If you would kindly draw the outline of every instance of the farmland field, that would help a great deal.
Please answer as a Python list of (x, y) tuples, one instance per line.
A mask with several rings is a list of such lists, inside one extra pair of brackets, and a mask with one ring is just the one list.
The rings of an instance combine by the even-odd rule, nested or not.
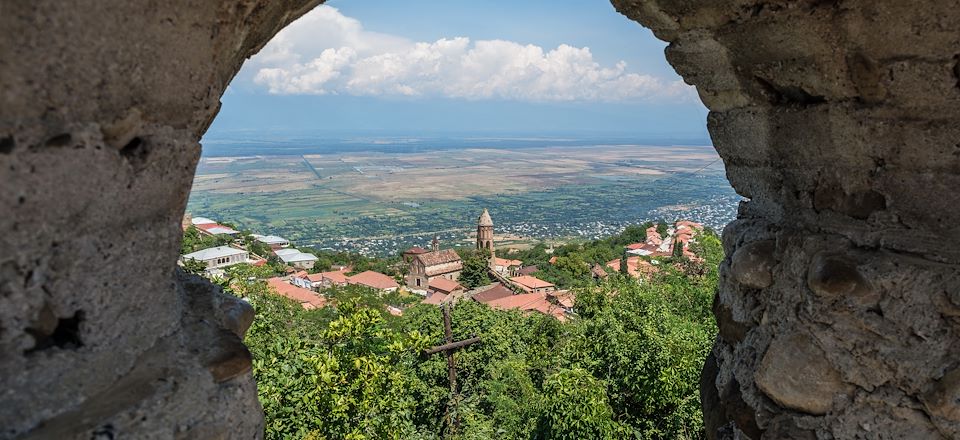
[(612, 233), (627, 225), (650, 219), (688, 217), (718, 228), (733, 218), (738, 198), (725, 180), (722, 164), (711, 146), (657, 146), (622, 144), (584, 145), (548, 145), (561, 142), (543, 142), (518, 148), (464, 141), (450, 148), (295, 148), (245, 147), (237, 150), (244, 155), (230, 156), (227, 149), (214, 147), (204, 155), (199, 164), (188, 208), (193, 215), (210, 216), (254, 231), (281, 235), (303, 245), (355, 250), (371, 254), (391, 253), (411, 244), (423, 245), (435, 235), (454, 243), (469, 243), (468, 233), (473, 230), (475, 218), (484, 207), (490, 210), (500, 235), (521, 245), (526, 240), (600, 236)]

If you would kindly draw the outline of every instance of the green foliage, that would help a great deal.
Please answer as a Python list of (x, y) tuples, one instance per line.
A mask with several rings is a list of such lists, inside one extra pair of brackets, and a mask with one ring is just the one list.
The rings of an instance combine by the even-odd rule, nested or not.
[(201, 233), (199, 229), (191, 225), (184, 232), (181, 244), (181, 256), (204, 249), (220, 246), (227, 245), (233, 242), (233, 238), (228, 235), (210, 235)]
[(656, 224), (658, 234), (662, 237), (666, 237), (668, 229), (668, 226), (666, 222), (662, 221), (658, 221)]
[(624, 430), (614, 419), (614, 412), (609, 403), (605, 384), (582, 368), (564, 369), (548, 377), (543, 386), (544, 404), (540, 419), (540, 438), (577, 440), (582, 439), (608, 439), (616, 437), (616, 433)]
[(283, 268), (268, 263), (262, 266), (255, 266), (245, 263), (228, 266), (224, 271), (229, 279), (240, 281), (250, 281), (259, 279), (261, 280), (277, 276), (283, 273)]
[(272, 255), (273, 249), (268, 245), (259, 241), (252, 236), (252, 232), (247, 230), (241, 231), (239, 240), (243, 245), (246, 250), (252, 254), (263, 258), (267, 258)]
[(207, 263), (191, 258), (182, 261), (184, 271), (191, 274), (203, 274), (207, 268)]
[(399, 256), (383, 258), (373, 258), (354, 253), (344, 252), (318, 251), (307, 247), (301, 247), (299, 250), (306, 253), (311, 253), (317, 256), (318, 259), (310, 273), (316, 273), (330, 270), (333, 265), (338, 265), (351, 266), (352, 270), (347, 274), (351, 275), (370, 270), (388, 275), (394, 277), (399, 277), (405, 274), (406, 267)]
[[(436, 306), (418, 305), (407, 308), (402, 318), (384, 313), (385, 304), (404, 305), (414, 301), (400, 294), (384, 295), (354, 286), (326, 290), (324, 294), (336, 300), (338, 308), (305, 311), (296, 304), (269, 292), (263, 282), (233, 282), (233, 292), (250, 300), (258, 314), (245, 339), (254, 357), (254, 371), (266, 417), (266, 438), (367, 439), (601, 439), (618, 438), (659, 439), (702, 439), (703, 429), (699, 406), (698, 375), (716, 332), (710, 306), (717, 279), (716, 268), (723, 255), (717, 238), (707, 233), (697, 239), (696, 252), (705, 259), (699, 270), (664, 262), (662, 271), (650, 281), (641, 283), (627, 277), (613, 277), (598, 286), (587, 286), (577, 289), (577, 317), (564, 324), (544, 315), (495, 310), (471, 301), (457, 302), (452, 315), (454, 339), (480, 336), (481, 342), (456, 352), (459, 393), (453, 400), (448, 390), (446, 361), (443, 355), (421, 356), (421, 350), (443, 342), (442, 314)], [(568, 249), (562, 254), (564, 271), (577, 271), (583, 257)]]
[(488, 273), (489, 263), (489, 255), (485, 250), (471, 251), (457, 250), (463, 261), (463, 268), (460, 274), (458, 282), (469, 290), (481, 286), (486, 285), (491, 283)]

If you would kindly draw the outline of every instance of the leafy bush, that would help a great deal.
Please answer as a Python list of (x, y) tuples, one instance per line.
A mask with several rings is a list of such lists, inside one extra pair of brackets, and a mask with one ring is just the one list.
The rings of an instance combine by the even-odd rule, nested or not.
[(419, 305), (408, 308), (400, 318), (383, 313), (384, 304), (403, 301), (402, 297), (381, 297), (370, 289), (336, 289), (326, 292), (337, 301), (337, 309), (308, 310), (269, 291), (263, 282), (234, 283), (232, 290), (252, 302), (258, 315), (245, 339), (254, 357), (254, 373), (266, 417), (266, 439), (304, 438), (325, 439), (544, 439), (629, 438), (652, 439), (703, 439), (698, 387), (698, 374), (717, 331), (710, 309), (722, 251), (715, 237), (703, 236), (696, 251), (706, 259), (697, 271), (681, 264), (664, 264), (661, 273), (647, 283), (616, 276), (597, 286), (585, 286), (577, 290), (576, 317), (566, 324), (544, 315), (495, 310), (471, 301), (460, 301), (453, 310), (453, 335), (458, 340), (479, 335), (481, 342), (456, 352), (459, 395), (450, 397), (445, 356), (441, 354), (424, 357), (421, 350), (443, 342), (442, 316), (437, 306)]

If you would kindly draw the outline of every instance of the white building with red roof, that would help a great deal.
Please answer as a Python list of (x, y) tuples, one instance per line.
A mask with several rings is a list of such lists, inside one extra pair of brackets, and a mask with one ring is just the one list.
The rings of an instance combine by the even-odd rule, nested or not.
[(509, 259), (497, 257), (493, 257), (493, 268), (500, 274), (504, 276), (515, 276), (522, 267), (523, 263), (521, 260)]

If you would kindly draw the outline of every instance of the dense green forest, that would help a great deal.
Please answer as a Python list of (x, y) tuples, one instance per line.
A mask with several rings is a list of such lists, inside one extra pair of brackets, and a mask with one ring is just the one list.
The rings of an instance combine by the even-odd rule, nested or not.
[[(443, 343), (443, 322), (439, 307), (414, 304), (400, 318), (387, 314), (383, 305), (408, 305), (411, 299), (397, 294), (383, 297), (357, 286), (326, 291), (336, 300), (337, 307), (309, 311), (269, 291), (263, 282), (227, 282), (230, 291), (249, 300), (258, 314), (245, 339), (254, 357), (254, 372), (266, 418), (266, 439), (635, 439), (696, 439), (703, 438), (698, 389), (699, 371), (717, 332), (711, 308), (722, 251), (717, 237), (709, 232), (699, 237), (694, 251), (706, 261), (696, 263), (680, 258), (665, 258), (660, 272), (651, 280), (641, 281), (614, 274), (599, 284), (575, 277), (586, 264), (617, 258), (635, 231), (614, 238), (555, 250), (555, 255), (571, 261), (552, 266), (544, 263), (544, 277), (565, 276), (564, 284), (576, 286), (576, 316), (565, 324), (544, 315), (495, 310), (469, 300), (456, 303), (451, 316), (455, 340), (478, 336), (482, 341), (457, 352), (458, 394), (450, 396), (446, 359), (441, 355), (423, 356), (423, 349)], [(542, 258), (545, 250), (536, 248), (511, 258)]]

